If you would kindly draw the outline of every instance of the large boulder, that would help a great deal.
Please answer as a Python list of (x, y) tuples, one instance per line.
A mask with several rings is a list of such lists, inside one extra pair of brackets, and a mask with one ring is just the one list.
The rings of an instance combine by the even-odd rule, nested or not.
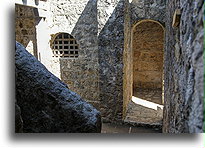
[[(57, 133), (61, 132), (82, 133), (97, 132), (101, 132), (101, 119), (100, 112), (98, 111), (91, 105), (85, 101), (77, 94), (68, 89), (67, 85), (60, 81), (59, 79), (46, 69), (46, 67), (42, 64), (33, 56), (29, 53), (26, 50), (20, 43), (16, 42), (16, 53), (15, 57), (16, 75), (16, 98), (18, 106), (17, 107), (17, 111), (21, 111), (21, 115), (23, 122), (23, 133)], [(20, 112), (17, 113), (20, 122)]]

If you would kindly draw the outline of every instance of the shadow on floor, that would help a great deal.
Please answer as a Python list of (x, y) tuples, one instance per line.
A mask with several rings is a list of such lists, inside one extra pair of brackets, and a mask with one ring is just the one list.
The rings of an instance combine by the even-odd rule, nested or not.
[(104, 123), (103, 122), (102, 127), (101, 133), (107, 133), (111, 134), (112, 132), (112, 134), (117, 133), (162, 133), (162, 132), (161, 128), (155, 127), (138, 126), (126, 125), (128, 124), (123, 125), (119, 124), (108, 123)]

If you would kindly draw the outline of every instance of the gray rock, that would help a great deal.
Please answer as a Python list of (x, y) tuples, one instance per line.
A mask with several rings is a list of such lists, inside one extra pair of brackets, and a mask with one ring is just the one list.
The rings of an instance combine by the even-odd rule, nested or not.
[(23, 131), (23, 120), (22, 120), (20, 107), (16, 104), (15, 105), (15, 132), (18, 133), (22, 133)]
[(80, 133), (97, 132), (101, 132), (101, 119), (100, 112), (98, 111), (91, 105), (85, 101), (77, 94), (73, 92), (68, 89), (67, 85), (62, 82), (55, 76), (46, 69), (44, 65), (39, 62), (36, 58), (26, 51), (26, 49), (20, 44), (16, 41), (16, 53), (15, 57), (16, 75), (16, 98), (18, 106), (21, 108), (21, 116), (23, 120), (23, 132), (28, 133), (54, 133), (65, 132)]
[[(196, 1), (192, 0), (188, 1), (178, 1), (167, 0), (166, 3), (167, 7), (166, 8), (166, 30), (165, 55), (164, 76), (165, 102), (163, 123), (163, 132), (174, 133), (203, 133), (204, 116), (203, 111), (204, 107), (204, 76), (203, 53), (203, 38), (204, 34), (203, 19), (203, 7), (204, 1)], [(173, 19), (173, 15), (177, 9), (181, 8), (180, 26), (172, 28)]]

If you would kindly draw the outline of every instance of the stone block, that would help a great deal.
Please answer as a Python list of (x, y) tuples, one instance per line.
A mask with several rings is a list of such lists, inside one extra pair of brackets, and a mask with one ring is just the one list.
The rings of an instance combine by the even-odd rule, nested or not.
[(51, 73), (34, 57), (26, 51), (24, 47), (20, 44), (16, 42), (16, 53), (15, 57), (16, 75), (16, 97), (17, 103), (21, 110), (21, 115), (23, 122), (23, 133), (63, 133), (65, 132), (76, 133), (101, 132), (101, 119), (100, 112), (96, 110), (93, 106), (85, 101), (77, 94), (68, 89), (67, 85), (61, 81)]

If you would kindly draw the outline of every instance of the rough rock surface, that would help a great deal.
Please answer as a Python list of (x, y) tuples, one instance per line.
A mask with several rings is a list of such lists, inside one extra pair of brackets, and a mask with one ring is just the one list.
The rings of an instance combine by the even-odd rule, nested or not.
[(130, 16), (131, 16), (130, 8), (130, 4), (128, 0), (125, 1), (124, 9), (125, 13), (124, 18), (124, 42), (123, 59), (123, 118), (125, 118), (128, 104), (132, 96), (133, 91), (132, 93), (133, 73), (132, 75), (133, 67), (133, 63), (132, 65), (133, 58), (132, 51), (133, 53), (131, 46), (131, 26), (131, 20)]
[[(145, 125), (157, 126), (161, 126), (162, 124), (163, 110), (163, 106), (158, 104), (154, 104), (151, 102), (147, 102), (143, 100), (138, 99), (134, 99), (136, 100), (135, 102), (131, 101), (128, 106), (128, 108), (125, 120), (124, 121), (128, 123), (140, 124)], [(145, 106), (138, 102), (146, 102), (147, 104), (151, 104), (156, 107), (153, 108), (150, 108)]]
[(59, 77), (65, 84), (69, 85), (69, 88), (84, 98), (88, 102), (95, 106), (98, 110), (100, 105), (99, 92), (99, 77), (98, 48), (98, 44), (97, 35), (98, 31), (97, 8), (97, 0), (65, 0), (63, 1), (55, 0), (50, 1), (50, 6), (52, 17), (47, 19), (50, 19), (50, 24), (49, 28), (51, 33), (54, 34), (61, 32), (65, 32), (71, 34), (76, 40), (79, 45), (79, 58), (65, 58), (55, 59), (56, 62), (53, 62), (52, 67), (59, 66)]
[(22, 120), (20, 107), (16, 104), (15, 105), (15, 131), (16, 133), (20, 133), (23, 132), (23, 120)]
[[(138, 78), (142, 81), (147, 81), (148, 83), (143, 84), (151, 84), (153, 89), (155, 83), (150, 83), (150, 79), (154, 80), (158, 79), (161, 88), (161, 81), (160, 77), (162, 72), (158, 73), (159, 72), (154, 72), (155, 70), (162, 71), (161, 67), (162, 62), (160, 64), (154, 63), (159, 60), (159, 58), (161, 62), (163, 55), (162, 51), (158, 52), (156, 56), (155, 52), (158, 50), (163, 48), (163, 38), (162, 40), (163, 33), (163, 29), (159, 26), (164, 26), (166, 15), (165, 11), (166, 9), (165, 0), (132, 0), (132, 2), (125, 1), (125, 9), (124, 7), (125, 12), (124, 19), (125, 17), (124, 26), (125, 30), (124, 35), (124, 39), (123, 62), (123, 117), (128, 116), (124, 119), (128, 119), (130, 112), (134, 113), (130, 110), (130, 106), (134, 107), (133, 106), (131, 101), (132, 97), (137, 92), (133, 88), (135, 83)], [(149, 50), (151, 46), (153, 48), (152, 53), (146, 52), (146, 53), (141, 49), (145, 48)], [(146, 24), (153, 24), (158, 28), (153, 28), (153, 26), (147, 27)], [(149, 71), (152, 67), (152, 71), (150, 72), (145, 73), (145, 67)], [(145, 58), (141, 59), (141, 63), (140, 60), (139, 55)], [(149, 59), (149, 57), (153, 57), (156, 59)], [(148, 77), (145, 80), (142, 76)], [(139, 95), (144, 94), (138, 91)], [(148, 116), (143, 116), (142, 119), (146, 118)], [(138, 52), (135, 48), (140, 48)], [(147, 33), (143, 29), (147, 29)], [(140, 30), (140, 31), (136, 33), (136, 30)], [(155, 21), (157, 23), (151, 23)], [(140, 73), (136, 73), (137, 70)], [(140, 111), (143, 112), (143, 110)]]
[[(204, 87), (204, 77), (203, 54), (203, 38), (204, 34), (203, 21), (203, 5), (204, 1), (202, 0), (197, 1), (193, 0), (185, 0), (181, 1), (177, 0), (176, 1), (168, 0), (166, 5), (167, 5), (166, 37), (165, 60), (165, 84), (165, 96), (164, 117), (163, 132), (178, 133), (182, 133), (186, 132), (191, 133), (196, 133), (203, 132), (203, 109)], [(172, 25), (173, 15), (176, 9), (180, 9), (181, 13), (180, 26), (173, 28)]]
[(133, 85), (134, 89), (138, 88), (151, 89), (157, 89), (157, 88), (162, 90), (162, 85), (163, 63), (163, 58), (164, 36), (164, 31), (162, 27), (158, 23), (150, 21), (143, 21), (145, 22), (140, 22), (133, 30), (133, 46), (132, 44), (133, 52)]
[(86, 102), (78, 95), (67, 88), (67, 85), (62, 82), (45, 68), (35, 57), (28, 53), (24, 47), (20, 44), (16, 42), (16, 50), (15, 61), (17, 77), (16, 78), (16, 97), (17, 103), (21, 110), (21, 114), (23, 121), (23, 132), (28, 133), (39, 133), (46, 132), (44, 133), (61, 132), (74, 132), (72, 133), (81, 132), (79, 133), (88, 132), (101, 132), (101, 119), (100, 114), (93, 106)]
[(147, 19), (149, 19), (157, 21), (163, 24), (166, 20), (166, 6), (165, 4), (166, 0), (132, 0), (130, 8), (131, 14), (131, 24), (134, 24), (140, 20)]
[(36, 23), (35, 11), (34, 13), (34, 8), (21, 5), (16, 5), (15, 8), (15, 31), (16, 41), (20, 42), (25, 48), (26, 46), (27, 51), (33, 55), (37, 57), (37, 43), (36, 32), (36, 28), (35, 26), (37, 22)]
[[(126, 113), (129, 109), (129, 104), (133, 94), (137, 91), (132, 90), (133, 84), (133, 60), (135, 60), (133, 56), (133, 29), (138, 26), (140, 21), (149, 21), (153, 20), (165, 27), (166, 37), (164, 53), (156, 56), (164, 56), (164, 72), (165, 88), (164, 92), (165, 96), (164, 121), (164, 132), (178, 133), (185, 132), (201, 132), (203, 123), (203, 99), (204, 95), (203, 86), (204, 75), (203, 66), (203, 38), (204, 34), (202, 17), (203, 7), (203, 0), (185, 0), (181, 1), (177, 0), (134, 0), (130, 1), (126, 0), (53, 0), (47, 2), (49, 7), (37, 15), (32, 7), (16, 6), (16, 40), (22, 43), (31, 54), (37, 54), (38, 59), (54, 74), (62, 80), (65, 84), (69, 85), (69, 89), (73, 91), (100, 110), (103, 118), (108, 121), (114, 122), (125, 119)], [(52, 57), (51, 42), (57, 34), (62, 32), (69, 33), (74, 37), (79, 45), (79, 57), (74, 59), (64, 58), (56, 58)], [(172, 22), (174, 11), (179, 8), (182, 12), (180, 26), (176, 28), (172, 28)], [(149, 66), (156, 70), (163, 66), (151, 63), (149, 58)], [(137, 68), (143, 70), (148, 67), (139, 64)], [(144, 97), (150, 95), (139, 92)], [(147, 59), (152, 54), (148, 54), (144, 57)], [(155, 75), (154, 78), (159, 79), (158, 73)], [(156, 101), (155, 98), (148, 97), (148, 99)], [(146, 36), (139, 36), (144, 41)], [(158, 48), (156, 44), (152, 44), (152, 47)], [(151, 37), (156, 41), (158, 37)], [(149, 32), (147, 35), (154, 34)], [(34, 93), (39, 92), (35, 89)]]
[(99, 34), (98, 39), (99, 61), (99, 67), (100, 65), (99, 74), (99, 83), (101, 107), (101, 111), (103, 119), (112, 121), (115, 120), (122, 120), (123, 104), (123, 60), (124, 38), (124, 0), (116, 0), (116, 1), (108, 3), (105, 1), (99, 1), (98, 5), (99, 5), (98, 12), (99, 10), (98, 22), (99, 20)]

